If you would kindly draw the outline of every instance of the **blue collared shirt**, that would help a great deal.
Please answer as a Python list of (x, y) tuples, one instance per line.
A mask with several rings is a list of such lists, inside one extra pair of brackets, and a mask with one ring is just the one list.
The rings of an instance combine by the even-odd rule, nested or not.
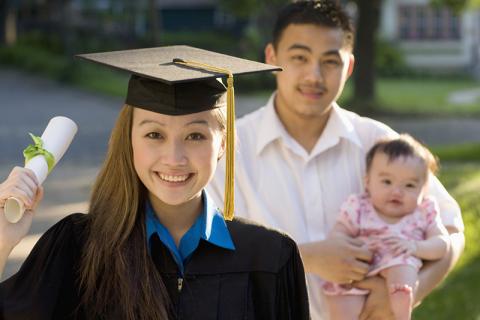
[(212, 200), (204, 190), (202, 194), (203, 206), (203, 210), (189, 230), (184, 234), (179, 243), (179, 247), (176, 246), (173, 238), (167, 229), (158, 219), (149, 201), (146, 204), (146, 227), (147, 245), (151, 251), (150, 241), (152, 236), (156, 233), (164, 245), (168, 248), (174, 259), (182, 275), (184, 274), (184, 265), (189, 258), (198, 246), (201, 239), (220, 247), (231, 250), (236, 250), (223, 217)]

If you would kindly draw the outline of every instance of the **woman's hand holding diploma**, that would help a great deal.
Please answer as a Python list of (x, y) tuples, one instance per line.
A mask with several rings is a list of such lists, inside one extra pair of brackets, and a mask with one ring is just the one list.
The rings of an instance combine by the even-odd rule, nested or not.
[[(34, 143), (24, 150), (24, 154), (26, 162), (25, 167), (28, 171), (31, 177), (27, 178), (24, 174), (19, 174), (23, 177), (21, 181), (15, 180), (16, 183), (26, 183), (19, 196), (10, 195), (8, 199), (0, 199), (0, 206), (4, 211), (2, 217), (11, 223), (16, 223), (20, 221), (25, 210), (31, 208), (34, 201), (32, 200), (36, 194), (32, 188), (39, 187), (56, 164), (62, 157), (69, 146), (78, 129), (76, 124), (71, 119), (64, 117), (53, 117), (50, 121), (47, 127), (40, 138), (30, 134), (33, 139)], [(26, 198), (26, 194), (30, 199)]]
[[(19, 167), (15, 167), (5, 181), (0, 184), (0, 276), (2, 275), (7, 259), (13, 249), (25, 236), (28, 232), (30, 228), (35, 209), (43, 197), (43, 188), (40, 186), (36, 177), (32, 170)], [(16, 223), (12, 223), (7, 220), (4, 211), (5, 201), (10, 198), (17, 199), (23, 203), (25, 207), (25, 211), (20, 220)]]
[[(40, 186), (36, 177), (32, 170), (19, 167), (15, 167), (11, 172), (6, 181), (0, 184), (0, 214), (0, 241), (0, 251), (11, 251), (28, 232), (30, 228), (35, 209), (43, 197), (43, 188)], [(25, 205), (25, 212), (22, 218), (15, 224), (8, 222), (4, 214), (4, 205), (6, 200), (12, 197), (18, 199)]]

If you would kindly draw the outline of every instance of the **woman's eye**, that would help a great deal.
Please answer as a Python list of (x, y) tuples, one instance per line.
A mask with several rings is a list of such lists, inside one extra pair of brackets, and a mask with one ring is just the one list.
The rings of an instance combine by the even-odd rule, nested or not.
[(146, 133), (146, 137), (150, 139), (158, 139), (162, 138), (161, 134), (157, 132), (151, 132), (147, 134)]
[(382, 179), (382, 183), (386, 185), (390, 185), (391, 183), (391, 181), (387, 179), (383, 180)]
[(192, 133), (187, 136), (187, 140), (192, 140), (197, 141), (206, 139), (205, 135), (204, 135), (200, 133)]

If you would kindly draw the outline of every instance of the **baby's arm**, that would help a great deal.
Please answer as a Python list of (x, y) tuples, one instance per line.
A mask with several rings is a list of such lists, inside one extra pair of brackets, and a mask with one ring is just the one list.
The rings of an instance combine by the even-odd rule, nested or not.
[(422, 226), (425, 233), (425, 240), (403, 239), (392, 240), (394, 241), (389, 243), (395, 255), (404, 254), (412, 255), (423, 260), (437, 260), (443, 258), (446, 254), (450, 245), (450, 238), (447, 230), (441, 220), (437, 203), (433, 198), (428, 197), (425, 198), (420, 206), (423, 219), (418, 220), (419, 226)]
[(423, 260), (436, 260), (444, 257), (449, 247), (449, 239), (448, 232), (442, 224), (434, 224), (426, 231), (426, 240), (419, 240), (407, 239), (396, 237), (392, 237), (384, 240), (385, 243), (390, 246), (394, 256), (397, 256), (402, 254), (411, 255)]
[(330, 234), (333, 234), (338, 233), (352, 237), (356, 237), (355, 236), (342, 222), (338, 221), (337, 221), (330, 232)]
[(436, 260), (444, 257), (449, 247), (449, 238), (448, 233), (444, 226), (440, 224), (433, 224), (427, 231), (426, 240), (419, 241), (415, 241), (416, 249), (412, 254), (423, 260)]

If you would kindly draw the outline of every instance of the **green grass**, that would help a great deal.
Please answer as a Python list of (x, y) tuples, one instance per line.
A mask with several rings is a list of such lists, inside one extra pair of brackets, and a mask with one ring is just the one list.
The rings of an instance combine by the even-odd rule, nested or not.
[[(437, 78), (415, 79), (377, 79), (377, 101), (376, 105), (379, 111), (387, 113), (438, 115), (442, 116), (453, 115), (459, 116), (474, 115), (480, 116), (480, 97), (471, 103), (465, 104), (455, 104), (448, 101), (448, 95), (458, 90), (479, 89), (480, 84), (474, 80), (462, 79), (442, 79), (442, 76)], [(352, 100), (353, 92), (353, 84), (350, 79), (340, 99), (340, 104), (349, 107), (345, 104)]]
[(448, 95), (453, 92), (458, 90), (473, 89), (478, 88), (479, 84), (472, 81), (464, 80), (443, 80), (433, 79), (423, 80), (419, 79), (411, 80), (381, 80), (378, 84), (378, 89), (379, 105), (381, 109), (399, 112), (422, 112), (436, 114), (444, 114), (449, 113), (462, 114), (476, 113), (480, 114), (480, 101), (478, 100), (470, 104), (462, 105), (453, 104), (448, 102)]
[(466, 248), (455, 268), (441, 285), (427, 297), (419, 307), (415, 309), (413, 319), (418, 320), (443, 319), (480, 320), (480, 303), (478, 303), (480, 294), (480, 144), (466, 144), (464, 145), (439, 147), (432, 150), (441, 160), (442, 166), (439, 178), (452, 195), (458, 202), (461, 207), (465, 228)]
[(430, 319), (455, 319), (476, 320), (480, 319), (480, 303), (478, 303), (480, 295), (480, 162), (468, 163), (457, 163), (444, 165), (440, 178), (450, 192), (460, 204), (465, 225), (466, 248), (458, 264), (446, 280), (415, 310), (413, 319), (425, 320)]

